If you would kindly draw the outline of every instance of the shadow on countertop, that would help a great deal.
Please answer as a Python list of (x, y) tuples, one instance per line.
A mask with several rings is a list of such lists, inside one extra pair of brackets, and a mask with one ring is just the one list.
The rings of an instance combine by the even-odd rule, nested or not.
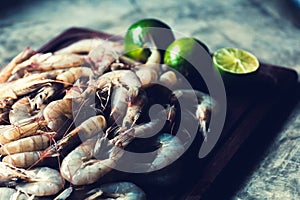
[(291, 21), (293, 24), (299, 28), (300, 28), (300, 0), (283, 0), (285, 1), (281, 1), (282, 7), (280, 7), (281, 9), (282, 14), (287, 17), (287, 19)]
[(25, 6), (29, 4), (37, 2), (36, 0), (8, 0), (10, 1), (6, 0), (0, 0), (1, 5), (0, 7), (0, 11), (3, 11), (19, 7)]
[(300, 0), (276, 0), (278, 1), (268, 0), (263, 1), (257, 0), (249, 0), (253, 5), (255, 7), (259, 10), (261, 11), (261, 13), (271, 17), (280, 21), (282, 21), (281, 18), (289, 21), (295, 26), (300, 29)]
[(34, 0), (0, 0), (0, 20), (4, 19), (7, 16), (14, 15), (14, 13), (26, 8), (26, 7), (31, 6), (36, 3), (40, 3), (42, 1)]

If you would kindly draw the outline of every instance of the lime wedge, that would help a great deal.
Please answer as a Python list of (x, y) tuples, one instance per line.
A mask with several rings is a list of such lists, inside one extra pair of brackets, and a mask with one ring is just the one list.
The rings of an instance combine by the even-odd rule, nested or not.
[(258, 59), (252, 54), (244, 50), (236, 48), (221, 48), (223, 49), (219, 49), (214, 53), (213, 57), (213, 61), (214, 65), (218, 70), (228, 72), (234, 74), (246, 74), (254, 72), (258, 69), (259, 65)]

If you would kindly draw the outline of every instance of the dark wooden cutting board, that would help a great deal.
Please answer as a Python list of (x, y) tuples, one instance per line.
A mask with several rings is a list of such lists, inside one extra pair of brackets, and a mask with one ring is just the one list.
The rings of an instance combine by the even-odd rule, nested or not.
[[(150, 194), (153, 190), (149, 190), (148, 196), (152, 199), (200, 199), (211, 186), (215, 179), (220, 173), (245, 142), (249, 136), (254, 135), (258, 139), (265, 134), (270, 134), (267, 127), (271, 128), (275, 124), (283, 123), (283, 121), (299, 97), (298, 74), (293, 70), (282, 67), (261, 63), (260, 68), (246, 85), (239, 88), (226, 85), (227, 103), (227, 111), (225, 123), (221, 136), (217, 144), (211, 153), (203, 159), (197, 159), (183, 167), (183, 171), (184, 176), (178, 185), (173, 188), (164, 189), (164, 195)], [(81, 28), (71, 28), (62, 33), (41, 48), (38, 52), (52, 52), (84, 38), (107, 38), (118, 40), (123, 40), (119, 37), (113, 37), (109, 34), (97, 31)], [(75, 194), (81, 195), (81, 192), (75, 192), (71, 198), (79, 197)]]

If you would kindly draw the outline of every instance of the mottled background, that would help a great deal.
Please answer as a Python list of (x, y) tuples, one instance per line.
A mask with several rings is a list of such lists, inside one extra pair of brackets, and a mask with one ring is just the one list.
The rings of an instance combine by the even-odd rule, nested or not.
[[(159, 18), (168, 24), (175, 30), (187, 35), (196, 37), (207, 44), (211, 51), (224, 47), (239, 47), (254, 53), (260, 60), (268, 63), (285, 66), (294, 69), (300, 74), (300, 32), (299, 23), (300, 15), (289, 2), (282, 0), (226, 0), (196, 0), (182, 1), (160, 0), (143, 1), (126, 0), (122, 1), (70, 0), (59, 1), (55, 0), (42, 0), (38, 1), (28, 0), (19, 1), (15, 0), (1, 1), (0, 12), (0, 60), (1, 66), (5, 65), (10, 59), (27, 46), (37, 49), (64, 30), (71, 27), (84, 27), (108, 32), (114, 34), (124, 33), (130, 24), (142, 18), (149, 17)], [(231, 181), (222, 179), (224, 187), (217, 187), (216, 192), (223, 195), (223, 199), (300, 199), (300, 105), (298, 104), (282, 127), (266, 146), (258, 157), (257, 162), (249, 162), (249, 167), (244, 168), (231, 175), (240, 177), (233, 187), (229, 187)]]

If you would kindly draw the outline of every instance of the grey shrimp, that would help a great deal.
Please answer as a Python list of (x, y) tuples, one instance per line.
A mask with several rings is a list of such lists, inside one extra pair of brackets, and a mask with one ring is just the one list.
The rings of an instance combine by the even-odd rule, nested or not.
[(39, 79), (31, 80), (35, 77), (29, 76), (21, 79), (19, 79), (13, 82), (10, 82), (1, 86), (0, 91), (0, 100), (8, 99), (12, 99), (13, 100), (18, 99), (18, 97), (26, 95), (39, 89), (54, 82), (54, 80), (48, 79)]
[(87, 57), (88, 63), (89, 61), (94, 69), (94, 70), (97, 75), (102, 75), (109, 67), (114, 61), (118, 61), (120, 56), (123, 55), (124, 51), (124, 47), (122, 43), (103, 40), (103, 43), (99, 45), (89, 52), (88, 56)]
[[(37, 120), (42, 119), (42, 112), (39, 110), (34, 110), (36, 109), (32, 108), (31, 101), (28, 96), (27, 96), (18, 100), (13, 104), (11, 109), (9, 113), (9, 121), (11, 124), (18, 125), (27, 122), (31, 122)], [(41, 108), (41, 106), (38, 107)]]
[(99, 46), (106, 46), (107, 44), (116, 51), (122, 53), (123, 51), (123, 44), (122, 46), (119, 42), (115, 42), (106, 40), (99, 38), (92, 38), (90, 39), (83, 39), (78, 41), (74, 43), (55, 52), (55, 54), (67, 54), (65, 53), (71, 54), (69, 53), (76, 54), (87, 54), (91, 52), (91, 51), (95, 49)]
[(8, 156), (3, 157), (2, 162), (8, 163), (16, 167), (25, 168), (27, 168), (33, 166), (38, 161), (42, 159), (43, 158), (42, 155), (43, 151), (32, 151), (30, 152), (23, 152), (12, 154), (6, 155)]
[(27, 171), (21, 168), (18, 168), (8, 163), (4, 162), (0, 162), (0, 184), (4, 184), (8, 183), (12, 181), (16, 181), (16, 180), (20, 179), (24, 180), (29, 178), (30, 176)]
[(177, 136), (175, 136), (171, 135), (166, 133), (159, 136), (158, 141), (160, 144), (160, 148), (156, 151), (157, 153), (151, 164), (150, 162), (149, 172), (161, 169), (165, 167), (170, 164), (176, 160), (183, 154), (185, 150), (184, 146), (181, 141)]
[(77, 80), (84, 77), (88, 78), (92, 77), (94, 73), (93, 72), (91, 68), (85, 67), (75, 67), (67, 70), (61, 74), (59, 74), (56, 78), (56, 80), (61, 81), (63, 82), (64, 86), (72, 85)]
[(26, 172), (29, 176), (26, 183), (21, 183), (16, 186), (16, 189), (19, 190), (26, 192), (27, 194), (31, 194), (37, 196), (47, 196), (56, 194), (63, 189), (65, 181), (57, 170), (47, 167), (41, 167), (39, 168), (32, 169), (30, 170), (26, 170)]
[(101, 159), (97, 158), (97, 159), (93, 158), (94, 156), (94, 151), (96, 143), (98, 143), (98, 138), (93, 138), (86, 141), (81, 144), (68, 154), (63, 160), (61, 164), (60, 171), (62, 176), (73, 185), (81, 185), (90, 184), (96, 182), (100, 178), (112, 170), (115, 165), (116, 167), (116, 162), (122, 154), (119, 152), (116, 153), (115, 146), (109, 141), (103, 137), (101, 139), (101, 149), (105, 149)]
[(64, 98), (59, 100), (53, 101), (46, 106), (43, 111), (43, 116), (46, 122), (47, 122), (47, 126), (54, 131), (58, 131), (63, 126), (67, 119), (73, 119), (72, 104), (72, 99), (66, 98)]
[(53, 145), (46, 149), (43, 153), (42, 157), (47, 157), (52, 156), (58, 153), (67, 146), (68, 146), (71, 140), (78, 136), (84, 141), (85, 140), (93, 137), (97, 134), (100, 134), (97, 136), (101, 137), (103, 135), (102, 131), (106, 128), (106, 122), (105, 118), (101, 115), (99, 115), (91, 117), (83, 122), (77, 127), (67, 134), (60, 140), (56, 142), (57, 143)]
[(186, 89), (187, 90), (177, 90), (173, 92), (173, 95), (177, 98), (184, 98), (191, 99), (196, 98), (197, 104), (195, 113), (193, 113), (198, 121), (199, 121), (199, 131), (203, 134), (205, 141), (207, 137), (207, 133), (209, 132), (209, 126), (212, 110), (214, 108), (216, 108), (216, 103), (209, 95), (199, 91)]
[(101, 185), (99, 188), (96, 188), (87, 193), (89, 194), (93, 194), (86, 198), (84, 199), (86, 200), (93, 200), (99, 197), (102, 199), (108, 199), (129, 200), (146, 200), (146, 195), (144, 191), (136, 185), (134, 183), (128, 182), (118, 182), (114, 183), (110, 183)]
[(12, 74), (12, 72), (16, 66), (20, 63), (21, 63), (29, 58), (36, 53), (36, 52), (31, 49), (28, 47), (11, 60), (9, 64), (8, 64), (3, 68), (1, 69), (0, 74), (0, 83), (5, 83), (9, 78)]
[(0, 200), (9, 200), (7, 199), (12, 200), (34, 200), (34, 195), (31, 195), (31, 196), (19, 190), (14, 189), (12, 188), (4, 187), (0, 187)]
[(19, 73), (17, 72), (25, 68), (27, 69), (25, 70), (29, 72), (32, 71), (49, 71), (57, 69), (62, 69), (81, 66), (84, 62), (84, 58), (78, 55), (74, 54), (54, 54), (49, 52), (49, 53), (42, 54), (44, 53), (38, 53), (34, 55), (27, 60), (19, 64), (13, 69), (12, 73)]
[(46, 127), (47, 123), (44, 121), (36, 121), (32, 122), (28, 122), (16, 125), (2, 125), (0, 128), (0, 144), (2, 144), (3, 145), (12, 141), (18, 140), (18, 139), (37, 134), (37, 130), (41, 129), (44, 127)]
[(134, 99), (138, 96), (140, 87), (141, 87), (141, 83), (139, 79), (133, 71), (127, 70), (115, 70), (117, 71), (112, 71), (104, 74), (97, 80), (96, 85), (98, 89), (102, 92), (104, 91), (108, 91), (108, 98), (106, 101), (108, 102), (111, 97), (111, 111), (110, 116), (116, 120), (123, 121), (123, 117), (126, 112), (128, 105), (130, 106)]
[(36, 135), (30, 136), (13, 141), (0, 146), (0, 154), (2, 155), (6, 155), (18, 153), (25, 152), (35, 151), (42, 150), (48, 147), (50, 142), (51, 133), (47, 133), (49, 134)]
[(140, 112), (141, 113), (143, 108), (147, 103), (148, 100), (147, 97), (146, 93), (142, 92), (140, 92), (140, 93), (137, 97), (132, 100), (128, 106), (126, 113), (124, 117), (121, 129), (124, 130), (132, 127), (136, 122), (140, 116)]

